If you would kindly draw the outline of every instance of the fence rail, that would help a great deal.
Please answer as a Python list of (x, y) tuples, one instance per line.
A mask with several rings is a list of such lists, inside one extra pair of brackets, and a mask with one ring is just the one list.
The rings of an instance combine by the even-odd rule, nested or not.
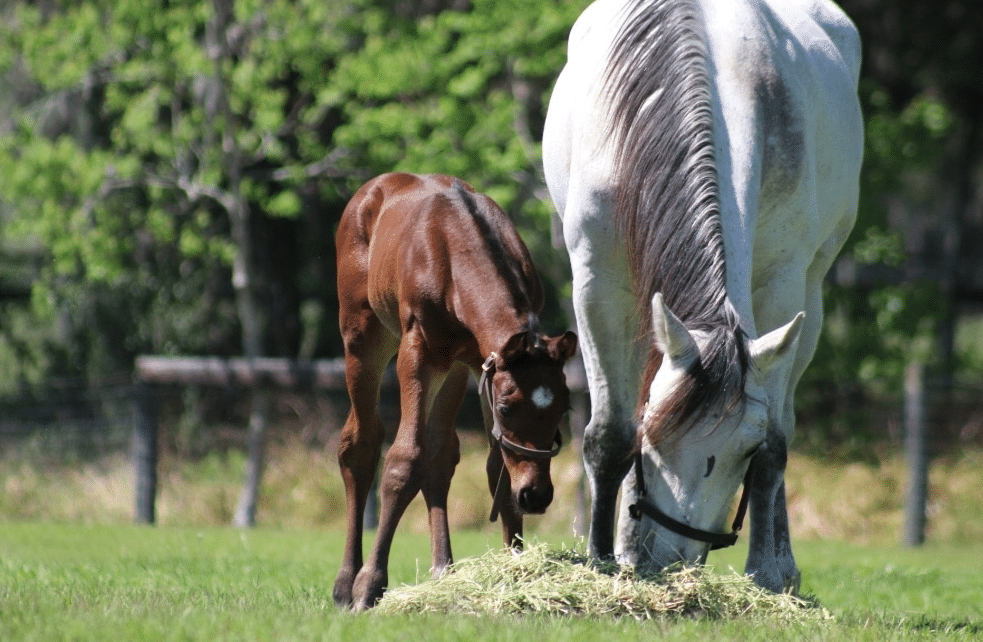
[[(141, 356), (135, 362), (134, 385), (121, 383), (94, 390), (84, 386), (69, 387), (46, 400), (3, 400), (0, 404), (0, 445), (30, 443), (31, 456), (55, 458), (68, 452), (85, 457), (124, 447), (129, 442), (135, 485), (134, 521), (153, 524), (158, 486), (159, 415), (169, 422), (173, 405), (161, 396), (186, 387), (211, 388), (238, 400), (258, 389), (269, 389), (289, 395), (329, 393), (330, 398), (343, 399), (345, 388), (343, 360), (295, 361), (283, 359), (223, 359), (215, 357), (179, 357)], [(924, 542), (930, 489), (926, 481), (934, 455), (961, 444), (983, 445), (983, 388), (956, 384), (943, 395), (938, 385), (925, 376), (923, 368), (913, 364), (908, 370), (904, 388), (890, 399), (862, 400), (865, 415), (873, 422), (869, 429), (905, 449), (908, 461), (908, 481), (904, 492), (906, 513), (899, 539), (905, 545), (916, 546)], [(568, 369), (568, 382), (573, 393), (570, 426), (575, 450), (580, 448), (583, 428), (590, 415), (583, 370), (578, 362)], [(390, 405), (398, 396), (396, 375), (390, 370), (383, 380), (383, 400)], [(586, 490), (581, 483), (576, 530), (586, 530)], [(346, 406), (330, 406), (333, 417), (342, 421)], [(471, 380), (472, 399), (476, 387)]]
[[(135, 376), (140, 383), (153, 384), (206, 385), (252, 388), (277, 388), (291, 390), (345, 390), (345, 374), (344, 359), (303, 361), (273, 358), (258, 358), (254, 359), (236, 358), (140, 356), (135, 361)], [(383, 385), (392, 385), (396, 380), (390, 373)]]
[[(344, 359), (309, 361), (269, 358), (248, 359), (240, 358), (139, 356), (135, 362), (136, 393), (134, 397), (135, 417), (132, 450), (136, 492), (134, 518), (139, 523), (154, 523), (157, 486), (158, 446), (158, 403), (152, 386), (165, 384), (233, 387), (253, 390), (266, 388), (303, 392), (323, 391), (344, 392), (346, 388)], [(579, 448), (587, 415), (586, 404), (586, 380), (579, 360), (572, 360), (566, 369), (567, 381), (572, 393), (571, 425), (575, 446)], [(382, 380), (383, 394), (398, 394), (398, 382), (393, 368), (388, 368)], [(469, 387), (473, 392), (477, 389), (476, 382), (469, 377)]]

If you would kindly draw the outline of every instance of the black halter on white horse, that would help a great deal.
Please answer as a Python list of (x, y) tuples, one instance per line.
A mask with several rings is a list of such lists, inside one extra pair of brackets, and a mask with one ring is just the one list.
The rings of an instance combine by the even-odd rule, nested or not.
[(656, 504), (648, 498), (642, 467), (642, 455), (640, 449), (636, 451), (634, 469), (636, 493), (636, 501), (627, 508), (632, 519), (640, 520), (642, 516), (648, 517), (663, 527), (677, 534), (691, 539), (709, 544), (711, 550), (717, 550), (734, 545), (738, 538), (738, 534), (742, 529), (749, 502), (750, 483), (753, 467), (749, 467), (743, 483), (743, 489), (736, 514), (732, 524), (732, 531), (728, 533), (712, 532), (696, 528), (675, 519), (660, 510)]

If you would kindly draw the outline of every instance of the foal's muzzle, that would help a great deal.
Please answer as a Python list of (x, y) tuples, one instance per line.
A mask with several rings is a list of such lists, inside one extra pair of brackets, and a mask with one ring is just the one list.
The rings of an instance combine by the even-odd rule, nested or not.
[(523, 513), (532, 514), (539, 514), (544, 513), (552, 501), (554, 492), (552, 484), (548, 484), (547, 486), (540, 488), (533, 486), (528, 486), (524, 487), (518, 492), (517, 499), (518, 506)]

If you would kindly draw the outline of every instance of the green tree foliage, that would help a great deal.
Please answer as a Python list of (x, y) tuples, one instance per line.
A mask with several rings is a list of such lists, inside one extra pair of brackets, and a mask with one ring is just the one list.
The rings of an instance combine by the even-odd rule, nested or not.
[[(105, 2), (92, 0), (46, 11), (27, 3), (10, 8), (2, 29), (4, 73), (29, 87), (0, 139), (0, 190), (7, 210), (4, 238), (33, 243), (47, 259), (35, 286), (33, 313), (61, 328), (49, 341), (52, 352), (63, 346), (62, 374), (110, 374), (127, 369), (135, 353), (239, 353), (242, 318), (235, 304), (233, 273), (244, 242), (255, 241), (247, 259), (266, 268), (254, 290), (269, 292), (262, 303), (274, 307), (278, 284), (288, 289), (296, 273), (276, 281), (276, 266), (291, 261), (291, 248), (276, 248), (277, 218), (297, 219), (305, 200), (313, 207), (340, 207), (328, 180), (336, 173), (329, 147), (331, 110), (317, 99), (338, 56), (352, 48), (345, 22), (354, 20), (354, 9), (344, 2), (294, 1), (211, 3), (173, 1), (151, 8), (139, 1)], [(234, 233), (237, 198), (253, 213), (239, 239)], [(313, 234), (315, 241), (330, 242), (330, 230)], [(10, 343), (30, 342), (22, 336), (7, 336)], [(298, 313), (289, 309), (278, 323)]]
[[(348, 195), (370, 176), (393, 170), (453, 173), (492, 195), (518, 223), (548, 284), (552, 322), (569, 324), (558, 312), (566, 284), (566, 258), (553, 247), (552, 208), (541, 181), (540, 140), (548, 93), (565, 59), (566, 34), (588, 0), (533, 3), (516, 0), (257, 0), (143, 3), (134, 0), (6, 3), (0, 11), (0, 109), (6, 110), (0, 134), (0, 294), (15, 253), (35, 278), (31, 303), (0, 302), (0, 389), (19, 383), (39, 386), (54, 374), (100, 377), (127, 373), (135, 353), (240, 354), (244, 349), (244, 290), (252, 296), (264, 353), (329, 357), (339, 352), (334, 312), (333, 228)], [(983, 16), (970, 0), (932, 3), (842, 0), (860, 29), (865, 48), (861, 94), (867, 133), (859, 223), (829, 284), (828, 325), (805, 387), (896, 389), (906, 360), (944, 361), (944, 329), (957, 310), (966, 257), (983, 254), (978, 182), (983, 144), (983, 51), (976, 30)], [(236, 275), (247, 266), (248, 289)]]
[(953, 342), (955, 327), (968, 301), (979, 297), (981, 286), (973, 276), (981, 254), (979, 204), (983, 196), (977, 186), (983, 160), (983, 77), (973, 71), (983, 64), (983, 48), (974, 28), (983, 20), (983, 5), (965, 0), (947, 0), (936, 3), (842, 0), (841, 5), (857, 24), (864, 44), (864, 59), (860, 92), (866, 126), (866, 145), (858, 222), (827, 296), (829, 318), (817, 358), (807, 380), (839, 383), (834, 389), (900, 390), (905, 364), (913, 360), (932, 365), (946, 379), (957, 373)]
[(945, 311), (939, 304), (938, 282), (921, 278), (911, 271), (904, 226), (897, 225), (900, 214), (926, 207), (925, 202), (932, 195), (931, 176), (943, 152), (943, 144), (952, 129), (951, 117), (945, 105), (925, 95), (916, 96), (900, 111), (887, 104), (885, 92), (873, 82), (866, 81), (860, 91), (866, 114), (866, 137), (864, 169), (861, 176), (861, 197), (856, 226), (836, 267), (825, 297), (827, 320), (814, 363), (805, 382), (836, 383), (841, 392), (864, 386), (878, 392), (899, 389), (905, 366), (911, 359), (929, 363), (936, 352), (938, 325)]
[[(284, 319), (293, 319), (294, 336), (304, 334), (304, 320), (333, 329), (331, 269), (331, 230), (347, 195), (369, 176), (392, 170), (453, 173), (490, 192), (519, 222), (541, 263), (550, 263), (550, 221), (539, 172), (539, 143), (547, 93), (564, 56), (566, 33), (586, 2), (532, 3), (475, 1), (462, 11), (435, 1), (407, 7), (365, 0), (172, 1), (150, 9), (141, 2), (89, 0), (53, 8), (19, 3), (8, 10), (0, 35), (6, 56), (0, 59), (3, 73), (26, 88), (0, 140), (0, 186), (5, 210), (4, 238), (32, 242), (47, 259), (35, 287), (33, 312), (60, 328), (48, 347), (66, 346), (59, 369), (87, 373), (124, 371), (135, 353), (238, 353), (249, 314), (236, 304), (237, 260), (243, 256), (255, 266), (257, 309), (265, 311), (266, 351), (294, 354), (300, 346), (270, 339)], [(236, 208), (248, 214), (248, 234), (236, 237)], [(278, 247), (270, 233), (286, 226), (294, 239)], [(306, 290), (284, 301), (276, 301), (277, 292), (294, 287)], [(294, 259), (282, 277), (275, 269)], [(318, 351), (338, 343), (321, 340)]]

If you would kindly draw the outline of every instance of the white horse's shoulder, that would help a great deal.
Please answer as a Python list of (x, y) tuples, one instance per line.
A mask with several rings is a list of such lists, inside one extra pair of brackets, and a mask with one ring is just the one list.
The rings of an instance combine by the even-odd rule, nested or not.
[(616, 30), (611, 27), (616, 22), (624, 15), (625, 7), (631, 1), (620, 0), (616, 1), (606, 0), (599, 0), (594, 2), (585, 9), (577, 19), (571, 29), (568, 39), (568, 60), (589, 57), (594, 57), (600, 54), (606, 54), (606, 51), (594, 51), (599, 47), (606, 48), (610, 43)]
[[(599, 211), (593, 197), (609, 188), (611, 171), (609, 142), (603, 124), (606, 107), (601, 92), (609, 49), (628, 0), (600, 0), (587, 7), (574, 24), (568, 38), (568, 59), (553, 88), (543, 134), (543, 158), (545, 178), (555, 205), (561, 216), (566, 218), (569, 198), (574, 200), (571, 209), (575, 216)], [(576, 179), (572, 194), (570, 181), (572, 176)]]

